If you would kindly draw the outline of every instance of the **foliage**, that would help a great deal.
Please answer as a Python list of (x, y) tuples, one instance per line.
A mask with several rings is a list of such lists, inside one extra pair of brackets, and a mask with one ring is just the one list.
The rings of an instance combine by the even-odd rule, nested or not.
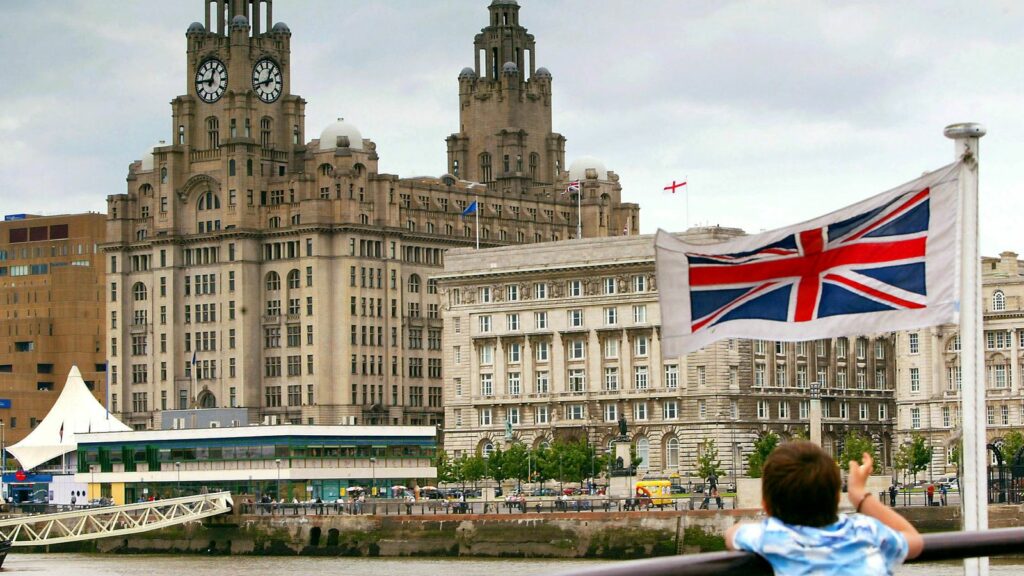
[(910, 444), (904, 444), (899, 447), (894, 457), (894, 467), (898, 470), (904, 470), (913, 476), (915, 481), (917, 473), (926, 469), (932, 458), (932, 453), (930, 448), (926, 445), (923, 437), (915, 433)]
[(438, 482), (448, 483), (457, 481), (456, 463), (449, 458), (447, 452), (443, 450), (439, 450), (438, 454), (435, 461), (435, 465), (437, 470), (437, 478)]
[(486, 461), (485, 476), (493, 479), (500, 484), (508, 477), (504, 468), (506, 458), (504, 453), (499, 445), (496, 445), (489, 455), (485, 459)]
[(809, 429), (801, 427), (795, 430), (791, 435), (791, 441), (809, 441)]
[(952, 447), (950, 455), (950, 460), (953, 464), (957, 472), (957, 476), (959, 476), (962, 465), (962, 440), (957, 439)]
[(839, 466), (845, 469), (850, 461), (855, 461), (859, 464), (863, 464), (863, 454), (867, 453), (871, 456), (873, 460), (877, 460), (875, 447), (870, 438), (867, 437), (854, 430), (849, 432), (846, 436), (844, 440), (843, 450), (840, 456)]
[(1019, 430), (1012, 430), (1003, 437), (1001, 444), (1001, 450), (1004, 460), (1008, 465), (1012, 465), (1016, 455), (1021, 448), (1024, 448), (1024, 434)]
[(487, 472), (487, 462), (479, 453), (470, 457), (464, 457), (461, 468), (463, 478), (463, 482), (470, 482), (475, 483), (486, 476)]
[(502, 477), (523, 481), (527, 481), (530, 469), (529, 462), (531, 455), (529, 450), (524, 444), (516, 442), (509, 447), (508, 451), (504, 453), (502, 464)]
[(769, 432), (760, 436), (754, 444), (752, 453), (747, 457), (748, 471), (749, 478), (760, 478), (762, 475), (762, 469), (765, 461), (769, 455), (777, 446), (779, 442), (779, 436), (773, 432)]
[(720, 460), (718, 460), (718, 451), (714, 440), (710, 438), (706, 438), (698, 455), (696, 472), (702, 478), (706, 478), (712, 475), (719, 476), (723, 474)]

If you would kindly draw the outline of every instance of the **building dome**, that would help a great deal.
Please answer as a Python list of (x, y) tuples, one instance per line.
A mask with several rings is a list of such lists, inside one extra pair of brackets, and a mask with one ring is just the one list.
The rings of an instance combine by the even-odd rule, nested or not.
[(161, 140), (142, 155), (140, 171), (150, 171), (154, 169), (154, 161), (153, 148), (160, 147), (166, 146), (166, 141)]
[(518, 6), (517, 0), (493, 0), (489, 6)]
[(290, 28), (283, 22), (279, 22), (274, 24), (271, 31), (274, 33), (290, 33)]
[(463, 68), (458, 77), (460, 79), (476, 79), (477, 75), (474, 69), (469, 67)]
[(502, 71), (504, 75), (518, 75), (518, 70), (517, 65), (513, 62), (507, 62), (502, 66)]
[(187, 34), (201, 34), (207, 32), (203, 24), (199, 22), (194, 22), (189, 25), (187, 30)]
[(348, 141), (348, 148), (355, 150), (363, 150), (363, 145), (362, 136), (358, 128), (349, 123), (345, 122), (343, 118), (338, 118), (338, 120), (325, 128), (321, 133), (319, 145), (319, 150), (328, 150), (338, 148), (337, 142), (339, 137), (347, 137)]
[(231, 29), (248, 29), (249, 25), (249, 21), (245, 16), (241, 15), (237, 15), (231, 19)]
[(539, 67), (536, 71), (534, 75), (535, 77), (540, 78), (551, 79), (552, 75), (548, 69), (544, 67)]
[(592, 168), (596, 173), (597, 179), (602, 180), (607, 180), (607, 170), (601, 160), (590, 156), (583, 156), (574, 160), (569, 167), (569, 176), (570, 180), (583, 180), (587, 179), (587, 171)]

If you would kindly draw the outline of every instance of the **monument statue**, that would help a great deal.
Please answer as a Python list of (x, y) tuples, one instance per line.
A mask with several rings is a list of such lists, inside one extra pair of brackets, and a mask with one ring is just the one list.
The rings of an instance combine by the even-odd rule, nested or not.
[(618, 421), (619, 437), (621, 439), (628, 439), (627, 432), (627, 424), (626, 419), (624, 414), (621, 414)]
[(511, 441), (513, 437), (513, 433), (512, 424), (510, 420), (506, 420), (505, 427), (505, 441)]

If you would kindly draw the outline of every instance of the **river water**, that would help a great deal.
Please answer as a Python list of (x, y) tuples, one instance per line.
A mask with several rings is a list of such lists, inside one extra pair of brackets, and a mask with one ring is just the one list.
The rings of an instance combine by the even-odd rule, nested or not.
[[(283, 576), (293, 575), (396, 576), (405, 574), (417, 576), (455, 575), (462, 576), (493, 576), (498, 573), (510, 573), (516, 576), (551, 575), (569, 570), (602, 565), (603, 561), (583, 560), (475, 559), (374, 558), (252, 557), (245, 556), (215, 557), (159, 555), (65, 554), (23, 554), (15, 550), (4, 564), (3, 573), (84, 576), (248, 576), (264, 575)], [(903, 567), (896, 573), (900, 576), (957, 576), (963, 573), (961, 563), (935, 563)], [(994, 560), (991, 572), (992, 576), (1006, 576), (1024, 573), (1024, 564), (1019, 561), (1009, 564)]]

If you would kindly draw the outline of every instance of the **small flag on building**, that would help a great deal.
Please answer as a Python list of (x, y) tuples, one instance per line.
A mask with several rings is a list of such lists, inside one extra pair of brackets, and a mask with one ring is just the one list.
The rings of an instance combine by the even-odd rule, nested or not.
[(575, 193), (579, 193), (581, 189), (581, 185), (580, 180), (577, 179), (569, 182), (566, 188), (563, 192), (562, 195), (570, 194)]
[(469, 215), (476, 213), (478, 209), (478, 205), (477, 201), (473, 201), (461, 214), (463, 218)]
[(59, 431), (59, 437), (61, 444), (63, 440), (64, 424), (62, 421)]
[(663, 190), (670, 191), (674, 194), (678, 188), (681, 188), (687, 185), (687, 181), (685, 180), (682, 182), (677, 183), (677, 182), (673, 180), (672, 184), (664, 187)]

